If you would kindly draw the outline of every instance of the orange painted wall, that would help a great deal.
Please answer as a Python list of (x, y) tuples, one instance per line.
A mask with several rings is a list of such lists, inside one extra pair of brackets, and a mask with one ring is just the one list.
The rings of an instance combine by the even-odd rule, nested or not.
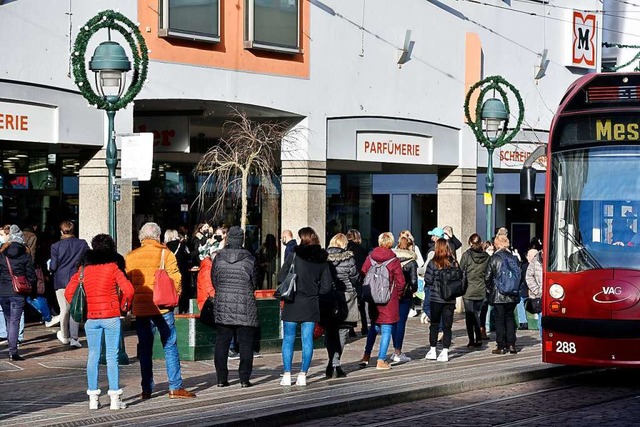
[(221, 39), (219, 43), (207, 43), (171, 38), (158, 38), (159, 18), (159, 0), (138, 0), (138, 18), (141, 31), (151, 52), (149, 58), (153, 60), (260, 73), (305, 78), (309, 78), (309, 40), (310, 18), (309, 2), (301, 0), (301, 43), (303, 54), (290, 55), (253, 49), (244, 49), (244, 0), (220, 0), (220, 20)]
[[(471, 86), (472, 86), (482, 78), (482, 46), (478, 34), (474, 33), (467, 33), (466, 36), (465, 59), (465, 89), (464, 96), (466, 97), (467, 93)], [(471, 118), (475, 120), (475, 112), (480, 90), (476, 90), (472, 96), (469, 103), (469, 107)]]

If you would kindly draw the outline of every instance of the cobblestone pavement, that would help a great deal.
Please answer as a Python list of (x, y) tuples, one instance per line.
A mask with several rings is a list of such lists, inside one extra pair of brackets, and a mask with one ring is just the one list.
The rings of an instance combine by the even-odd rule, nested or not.
[(360, 426), (447, 425), (480, 427), (487, 426), (566, 426), (570, 427), (603, 426), (638, 426), (640, 417), (640, 373), (636, 371), (610, 370), (594, 371), (472, 391), (444, 397), (439, 397), (394, 405), (383, 408), (361, 411), (342, 416), (332, 417), (296, 425), (312, 427), (317, 426)]
[[(84, 348), (76, 349), (61, 345), (54, 336), (56, 331), (34, 323), (26, 328), (26, 340), (19, 351), (28, 359), (20, 363), (8, 361), (6, 344), (0, 346), (0, 426), (89, 425), (182, 426), (223, 424), (232, 425), (278, 425), (338, 415), (360, 410), (428, 398), (455, 394), (557, 375), (567, 369), (540, 363), (539, 331), (518, 331), (518, 346), (522, 351), (516, 355), (491, 355), (492, 344), (475, 351), (466, 348), (467, 339), (462, 317), (457, 316), (454, 326), (454, 336), (449, 363), (425, 361), (427, 330), (417, 317), (409, 319), (404, 350), (413, 360), (386, 372), (378, 371), (373, 368), (359, 369), (357, 363), (363, 353), (364, 337), (351, 338), (343, 355), (343, 366), (348, 375), (345, 379), (326, 380), (323, 373), (328, 359), (324, 349), (315, 350), (307, 387), (280, 387), (279, 382), (282, 366), (280, 354), (267, 354), (255, 360), (252, 381), (256, 386), (248, 389), (239, 388), (237, 376), (238, 361), (230, 361), (230, 387), (218, 389), (212, 360), (181, 362), (184, 386), (199, 396), (191, 400), (168, 399), (165, 368), (162, 360), (153, 361), (156, 386), (153, 398), (143, 401), (138, 398), (140, 390), (139, 366), (135, 358), (136, 334), (127, 331), (126, 346), (132, 364), (120, 368), (121, 385), (128, 408), (120, 411), (110, 411), (106, 405), (108, 396), (101, 397), (106, 407), (96, 411), (89, 411), (87, 402), (85, 368), (87, 352), (85, 339), (81, 338)], [(105, 368), (101, 368), (100, 385), (105, 394), (107, 389)], [(300, 352), (296, 352), (294, 359), (294, 376), (299, 368)]]

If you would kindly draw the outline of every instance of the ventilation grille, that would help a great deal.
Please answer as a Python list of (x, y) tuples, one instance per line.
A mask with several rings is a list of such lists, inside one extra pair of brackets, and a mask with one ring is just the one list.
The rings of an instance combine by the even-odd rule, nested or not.
[(639, 100), (640, 87), (636, 86), (606, 86), (604, 87), (591, 87), (587, 89), (587, 103), (614, 102), (637, 101)]

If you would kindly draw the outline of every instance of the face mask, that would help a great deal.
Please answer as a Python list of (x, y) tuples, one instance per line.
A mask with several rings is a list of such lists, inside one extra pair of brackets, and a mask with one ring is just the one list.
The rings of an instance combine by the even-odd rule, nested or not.
[(220, 242), (223, 240), (223, 236), (219, 235), (214, 235), (213, 237), (215, 241)]

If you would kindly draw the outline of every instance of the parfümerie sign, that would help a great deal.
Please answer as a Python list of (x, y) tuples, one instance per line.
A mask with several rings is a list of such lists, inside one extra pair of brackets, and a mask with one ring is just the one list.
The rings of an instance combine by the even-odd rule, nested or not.
[(357, 154), (356, 159), (360, 161), (417, 164), (431, 164), (431, 150), (432, 138), (424, 136), (412, 134), (365, 132), (358, 132), (356, 137), (357, 139)]

